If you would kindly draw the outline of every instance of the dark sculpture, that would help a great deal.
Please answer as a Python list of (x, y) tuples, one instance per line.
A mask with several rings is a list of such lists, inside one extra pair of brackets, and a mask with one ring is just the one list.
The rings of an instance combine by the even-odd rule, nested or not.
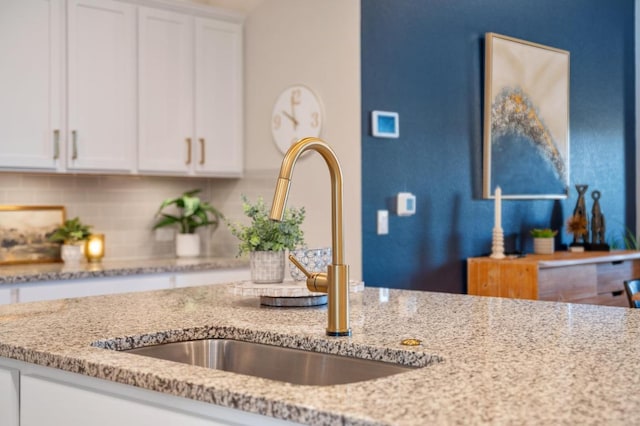
[[(575, 184), (575, 187), (579, 194), (577, 202), (573, 212), (573, 220), (577, 222), (582, 222), (586, 225), (587, 222), (586, 205), (584, 195), (588, 189), (588, 185)], [(587, 226), (585, 226), (582, 232), (575, 232), (572, 244), (572, 246), (579, 246), (589, 242), (588, 241), (589, 234)]]
[(591, 195), (594, 201), (592, 209), (591, 230), (592, 235), (591, 239), (591, 243), (588, 248), (590, 250), (608, 250), (610, 249), (608, 245), (605, 241), (605, 233), (606, 229), (605, 218), (601, 211), (599, 200), (601, 196), (600, 190), (594, 190)]

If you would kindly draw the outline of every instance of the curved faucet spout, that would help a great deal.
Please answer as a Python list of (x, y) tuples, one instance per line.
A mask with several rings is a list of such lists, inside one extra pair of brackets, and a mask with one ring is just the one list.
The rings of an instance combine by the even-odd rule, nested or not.
[(307, 279), (307, 287), (313, 291), (318, 291), (317, 282), (327, 283), (329, 319), (327, 334), (334, 336), (341, 336), (350, 335), (348, 312), (348, 266), (344, 262), (343, 219), (343, 195), (342, 172), (337, 156), (328, 144), (319, 138), (310, 137), (302, 139), (291, 146), (285, 155), (281, 167), (274, 195), (270, 216), (271, 220), (282, 220), (289, 192), (294, 167), (298, 159), (305, 151), (312, 150), (318, 152), (324, 159), (329, 169), (331, 181), (332, 242), (332, 263), (328, 268), (327, 274), (314, 274)]
[(285, 155), (281, 167), (274, 197), (270, 216), (271, 220), (281, 220), (287, 200), (294, 167), (300, 155), (309, 150), (313, 150), (319, 153), (324, 159), (329, 169), (331, 182), (332, 239), (333, 259), (333, 264), (344, 264), (343, 241), (343, 207), (342, 203), (343, 195), (342, 170), (336, 155), (330, 146), (319, 138), (308, 137), (303, 139), (292, 145)]

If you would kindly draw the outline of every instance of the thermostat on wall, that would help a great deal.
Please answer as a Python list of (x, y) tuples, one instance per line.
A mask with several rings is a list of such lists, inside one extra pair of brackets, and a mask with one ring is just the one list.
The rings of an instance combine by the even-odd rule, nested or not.
[(409, 216), (415, 214), (416, 210), (416, 198), (413, 194), (406, 192), (401, 192), (397, 194), (397, 216)]
[(377, 111), (372, 111), (371, 121), (372, 119), (372, 136), (384, 138), (399, 138), (399, 115), (397, 112)]

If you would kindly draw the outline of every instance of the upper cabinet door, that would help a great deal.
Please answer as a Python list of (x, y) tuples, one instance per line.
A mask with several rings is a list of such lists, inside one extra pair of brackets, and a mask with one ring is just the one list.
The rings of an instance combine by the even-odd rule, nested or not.
[(136, 58), (135, 17), (135, 6), (111, 0), (69, 0), (68, 7), (68, 137), (68, 169), (83, 171), (103, 171), (132, 172), (135, 166), (136, 124), (136, 83), (135, 62)]
[(195, 94), (196, 109), (195, 126), (194, 165), (196, 174), (224, 176), (238, 176), (242, 174), (243, 167), (242, 104), (242, 25), (201, 18), (195, 18), (195, 73), (196, 77)]
[(138, 78), (139, 108), (138, 169), (142, 172), (162, 172), (186, 174), (194, 162), (193, 119), (193, 18), (179, 13), (140, 7), (138, 14), (138, 31), (139, 43)]
[(15, 168), (53, 170), (57, 169), (61, 158), (62, 118), (61, 114), (63, 110), (61, 91), (62, 79), (62, 58), (61, 54), (63, 10), (61, 0), (1, 0), (0, 5), (0, 95), (0, 168)]

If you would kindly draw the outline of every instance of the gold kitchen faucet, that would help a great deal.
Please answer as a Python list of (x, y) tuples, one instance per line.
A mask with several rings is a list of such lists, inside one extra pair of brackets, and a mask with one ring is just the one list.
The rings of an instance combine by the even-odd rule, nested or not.
[(318, 152), (324, 159), (329, 169), (331, 181), (332, 254), (332, 264), (328, 265), (326, 273), (309, 273), (291, 254), (289, 258), (307, 277), (306, 283), (309, 291), (327, 293), (328, 305), (328, 325), (325, 333), (330, 336), (348, 336), (352, 334), (349, 324), (349, 282), (348, 265), (344, 264), (343, 217), (343, 195), (342, 172), (337, 156), (328, 144), (319, 138), (309, 137), (300, 140), (290, 147), (284, 157), (277, 182), (270, 214), (272, 220), (281, 221), (283, 216), (289, 192), (293, 170), (298, 159), (305, 151), (312, 150)]

